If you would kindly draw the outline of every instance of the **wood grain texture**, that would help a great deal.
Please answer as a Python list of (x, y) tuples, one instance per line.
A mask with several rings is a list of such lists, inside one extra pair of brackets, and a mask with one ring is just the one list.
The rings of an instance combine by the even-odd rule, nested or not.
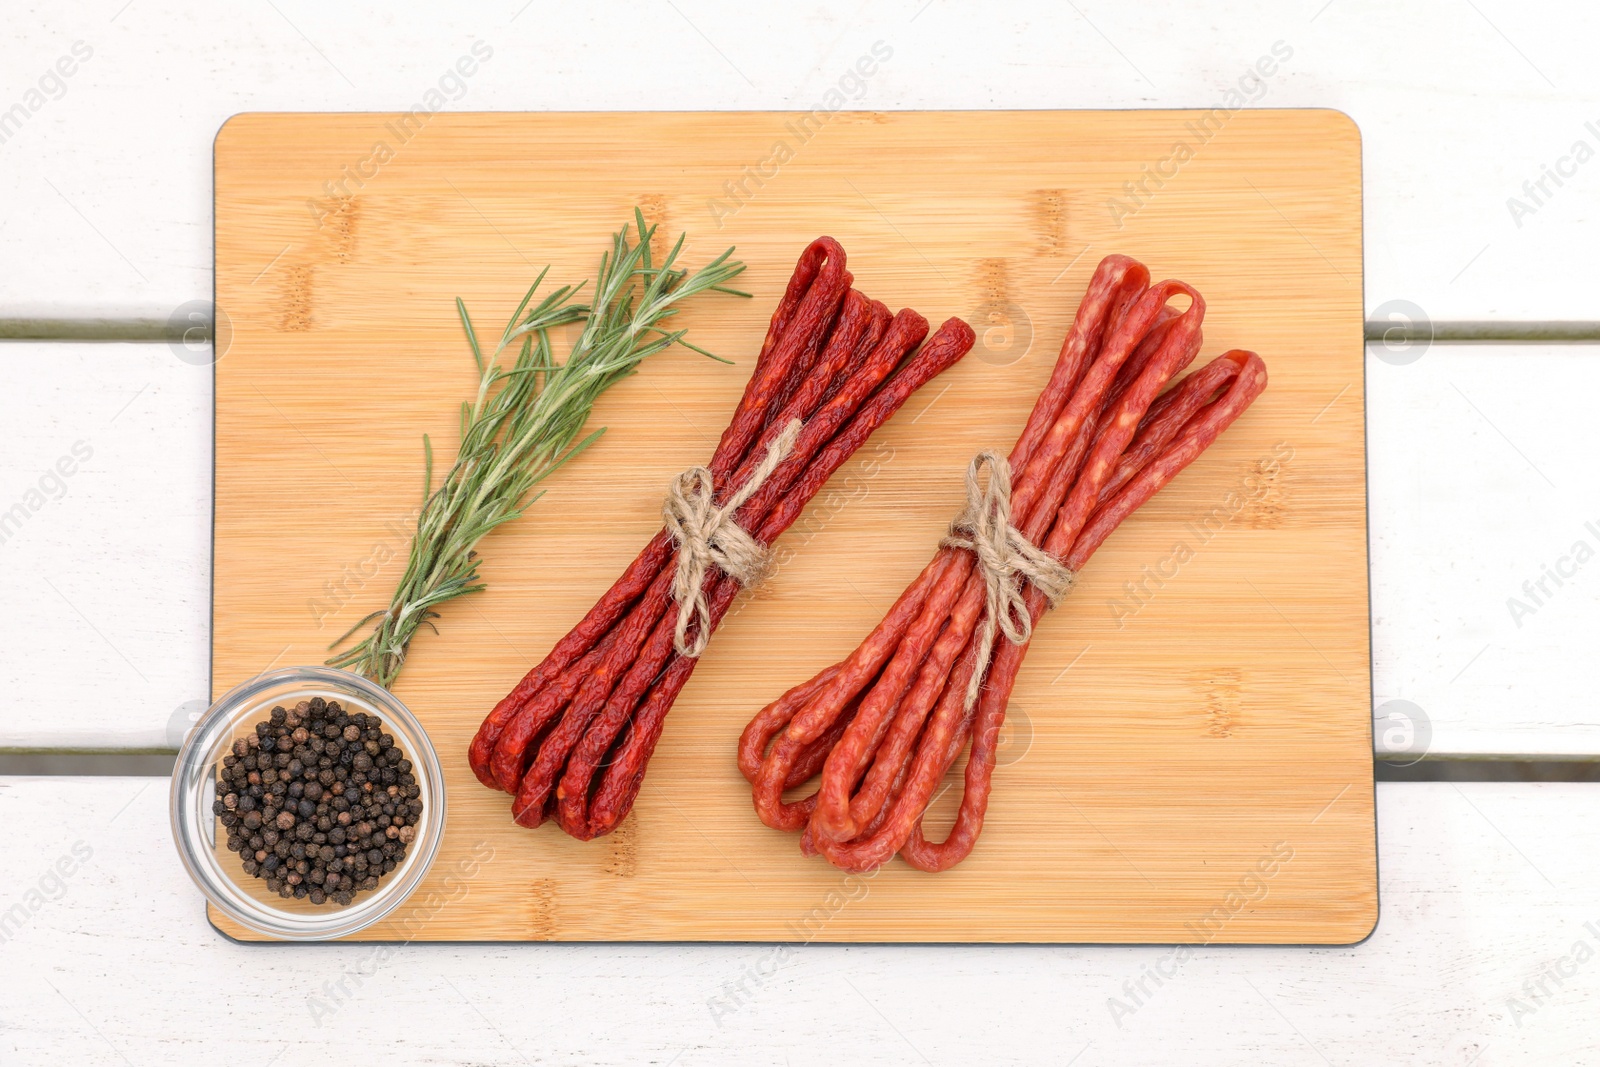
[[(481, 888), (424, 924), (422, 938), (1193, 941), (1271, 849), (1293, 849), (1264, 898), (1231, 911), (1217, 941), (1342, 943), (1363, 938), (1376, 920), (1364, 484), (1359, 142), (1354, 125), (1336, 112), (1239, 113), (1183, 166), (1182, 176), (1115, 230), (1101, 204), (1188, 134), (1196, 112), (842, 114), (805, 139), (772, 114), (438, 115), (402, 145), (388, 115), (238, 117), (217, 138), (217, 297), (234, 330), (217, 372), (213, 688), (218, 692), (272, 664), (320, 662), (326, 641), (388, 597), (419, 490), (421, 432), (447, 443), (473, 371), (450, 301), (459, 294), (484, 324), (503, 320), (540, 267), (563, 281), (589, 277), (607, 235), (640, 204), (669, 231), (689, 229), (691, 263), (736, 243), (755, 302), (705, 302), (682, 318), (697, 342), (738, 361), (731, 369), (682, 352), (659, 359), (603, 399), (594, 418), (609, 434), (560, 476), (529, 516), (484, 544), (487, 594), (446, 607), (439, 637), (420, 638), (396, 692), (425, 720), (448, 768), (452, 824), (427, 894), (476, 848), (494, 850)], [(1274, 378), (1267, 395), (1210, 451), (1116, 534), (1087, 570), (1071, 602), (1042, 626), (1013, 700), (1015, 736), (979, 849), (957, 870), (932, 877), (892, 864), (862, 888), (757, 823), (732, 757), (741, 724), (783, 688), (850, 650), (921, 565), (958, 502), (966, 459), (1015, 438), (1099, 255), (1127, 252), (1208, 296), (1207, 353), (1246, 346), (1263, 352)], [(925, 391), (844, 468), (783, 541), (777, 577), (729, 618), (671, 717), (627, 834), (588, 844), (511, 825), (505, 797), (480, 788), (465, 766), (464, 747), (485, 710), (567, 629), (652, 532), (666, 479), (707, 456), (741, 389), (772, 304), (803, 242), (824, 231), (844, 241), (860, 287), (893, 305), (973, 319), (983, 348)], [(769, 173), (735, 213), (708, 204), (756, 164)], [(795, 153), (771, 174), (777, 140)], [(371, 166), (379, 142), (393, 157)]]

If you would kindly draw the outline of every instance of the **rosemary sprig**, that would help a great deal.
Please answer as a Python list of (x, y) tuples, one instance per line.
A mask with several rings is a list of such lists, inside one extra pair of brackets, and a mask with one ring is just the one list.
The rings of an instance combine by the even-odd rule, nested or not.
[[(685, 331), (663, 328), (685, 300), (710, 291), (749, 296), (727, 284), (746, 268), (728, 250), (694, 273), (676, 266), (685, 237), (656, 265), (649, 245), (655, 232), (635, 210), (636, 242), (630, 244), (627, 224), (613, 237), (611, 249), (602, 256), (589, 304), (573, 302), (581, 286), (562, 286), (529, 307), (549, 270), (542, 271), (505, 327), (492, 353), (485, 355), (463, 301), (455, 301), (480, 376), (475, 399), (462, 403), (460, 444), (455, 462), (435, 489), (432, 442), (424, 435), (425, 473), (423, 498), (407, 566), (388, 608), (370, 613), (328, 647), (337, 648), (365, 625), (377, 623), (361, 642), (326, 662), (362, 674), (387, 687), (395, 681), (415, 633), (438, 616), (437, 606), (455, 597), (483, 590), (475, 547), (484, 534), (520, 516), (538, 496), (533, 487), (601, 437), (602, 427), (577, 440), (596, 399), (612, 384), (632, 374), (641, 361), (676, 344), (717, 359), (684, 339)], [(576, 321), (584, 324), (564, 363), (556, 363), (549, 331)], [(501, 366), (500, 355), (510, 346), (520, 347), (513, 365)]]

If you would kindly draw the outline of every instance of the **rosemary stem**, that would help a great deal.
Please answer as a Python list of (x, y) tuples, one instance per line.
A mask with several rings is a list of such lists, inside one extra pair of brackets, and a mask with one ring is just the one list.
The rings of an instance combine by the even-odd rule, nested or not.
[[(360, 673), (387, 687), (394, 683), (418, 630), (439, 617), (438, 607), (456, 597), (483, 590), (476, 545), (493, 529), (520, 516), (535, 497), (535, 486), (596, 440), (604, 429), (579, 437), (596, 400), (607, 388), (634, 372), (643, 360), (676, 344), (709, 355), (662, 326), (689, 299), (710, 291), (746, 296), (726, 285), (746, 268), (732, 257), (732, 247), (695, 272), (674, 266), (686, 242), (682, 235), (658, 265), (648, 248), (655, 231), (636, 210), (633, 229), (624, 224), (602, 256), (588, 304), (575, 299), (588, 283), (551, 290), (530, 308), (550, 268), (541, 272), (487, 354), (462, 300), (455, 303), (479, 374), (472, 400), (462, 405), (461, 438), (453, 465), (434, 486), (430, 473), (406, 564), (387, 609), (373, 613), (329, 647), (335, 650), (370, 621), (371, 629), (362, 640), (329, 658), (327, 663)], [(554, 360), (551, 332), (574, 322), (583, 324), (563, 364)], [(425, 437), (429, 472), (433, 453)]]

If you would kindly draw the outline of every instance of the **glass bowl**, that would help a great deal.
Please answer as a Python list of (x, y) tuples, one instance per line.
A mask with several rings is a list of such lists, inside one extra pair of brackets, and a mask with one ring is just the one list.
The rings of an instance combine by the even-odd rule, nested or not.
[[(171, 816), (174, 838), (186, 870), (213, 905), (240, 924), (263, 935), (286, 940), (324, 940), (348, 936), (376, 922), (402, 903), (424, 879), (441, 842), (446, 813), (443, 772), (434, 749), (417, 718), (392, 694), (357, 674), (326, 667), (291, 667), (267, 672), (230, 690), (202, 715), (182, 745), (171, 782)], [(381, 879), (377, 888), (360, 894), (348, 905), (279, 897), (258, 877), (245, 873), (238, 855), (228, 851), (213, 807), (218, 766), (237, 738), (253, 735), (255, 725), (279, 705), (288, 708), (317, 696), (338, 701), (347, 710), (376, 715), (411, 762), (423, 805), (416, 835), (399, 866)]]

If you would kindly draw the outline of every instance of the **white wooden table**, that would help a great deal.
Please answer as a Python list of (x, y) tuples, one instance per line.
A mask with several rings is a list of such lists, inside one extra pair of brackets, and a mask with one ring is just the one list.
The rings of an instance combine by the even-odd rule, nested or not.
[[(1600, 549), (1600, 498), (1592, 472), (1600, 428), (1586, 408), (1600, 387), (1594, 281), (1600, 270), (1600, 91), (1592, 60), (1600, 15), (1583, 3), (1452, 0), (1406, 7), (1369, 0), (1242, 0), (1166, 12), (1097, 0), (1003, 6), (920, 0), (793, 7), (672, 0), (596, 7), (510, 0), (493, 5), (98, 0), (47, 5), (10, 20), (0, 47), (0, 336), (0, 461), (0, 751), (17, 753), (168, 750), (207, 689), (210, 381), (205, 354), (159, 340), (210, 292), (210, 144), (233, 111), (409, 108), (477, 41), (494, 50), (472, 78), (448, 85), (449, 109), (800, 108), (819, 98), (877, 40), (894, 52), (851, 105), (870, 108), (1214, 106), (1242, 83), (1254, 106), (1333, 106), (1351, 113), (1364, 131), (1368, 337), (1403, 323), (1436, 340), (1368, 346), (1375, 702), (1410, 701), (1433, 760), (1600, 760), (1593, 649), (1600, 632), (1600, 565), (1575, 548)], [(163, 778), (0, 777), (0, 1060), (9, 1063), (299, 1062), (378, 1052), (393, 1063), (643, 1063), (1542, 1064), (1600, 1063), (1599, 786), (1588, 782), (1379, 782), (1380, 924), (1368, 942), (1339, 950), (1126, 947), (800, 947), (677, 945), (236, 946), (208, 927), (169, 841)], [(1276, 45), (1292, 53), (1270, 78), (1245, 76)]]

